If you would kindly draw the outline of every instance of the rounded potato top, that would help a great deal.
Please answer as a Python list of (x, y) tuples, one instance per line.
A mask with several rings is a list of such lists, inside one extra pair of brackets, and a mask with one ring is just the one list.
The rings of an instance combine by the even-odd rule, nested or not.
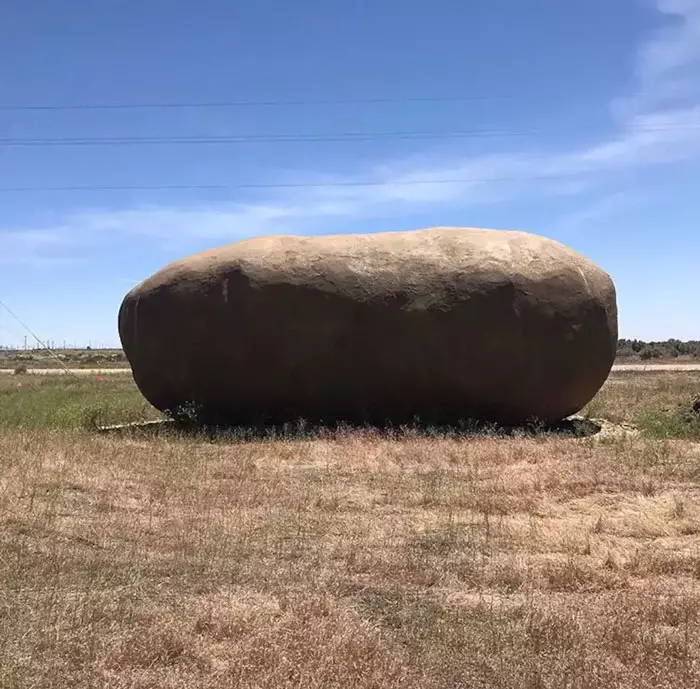
[(477, 228), (437, 227), (420, 230), (357, 234), (307, 236), (285, 235), (268, 235), (243, 240), (197, 253), (169, 264), (133, 289), (130, 295), (137, 295), (164, 284), (223, 275), (229, 270), (242, 270), (253, 281), (299, 281), (323, 288), (351, 291), (361, 285), (371, 286), (377, 293), (417, 290), (443, 282), (445, 277), (464, 271), (473, 281), (495, 279), (522, 281), (538, 281), (556, 274), (578, 273), (578, 279), (593, 279), (597, 284), (591, 286), (608, 291), (612, 284), (608, 275), (585, 257), (559, 242), (526, 232)]

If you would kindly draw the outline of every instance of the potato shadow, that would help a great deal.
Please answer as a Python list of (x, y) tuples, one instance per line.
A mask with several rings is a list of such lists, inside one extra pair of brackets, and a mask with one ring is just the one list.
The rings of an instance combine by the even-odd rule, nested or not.
[(298, 441), (325, 440), (340, 440), (354, 436), (359, 436), (398, 441), (413, 438), (468, 439), (478, 437), (506, 437), (539, 438), (549, 437), (582, 438), (594, 436), (601, 431), (601, 425), (589, 419), (574, 416), (553, 424), (540, 424), (535, 422), (520, 426), (501, 426), (480, 421), (466, 420), (453, 424), (424, 424), (417, 420), (411, 424), (399, 425), (364, 425), (341, 423), (311, 423), (301, 420), (280, 424), (230, 425), (208, 425), (166, 419), (98, 427), (98, 433), (120, 436), (195, 438), (201, 440), (239, 442), (256, 442), (276, 440)]

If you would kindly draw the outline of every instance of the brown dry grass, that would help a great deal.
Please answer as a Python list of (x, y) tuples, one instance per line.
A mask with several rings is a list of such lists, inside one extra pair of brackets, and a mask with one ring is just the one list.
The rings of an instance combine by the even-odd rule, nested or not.
[[(602, 439), (478, 437), (468, 440), (408, 436), (393, 441), (361, 433), (317, 441), (213, 442), (195, 438), (115, 438), (67, 429), (4, 428), (0, 436), (0, 688), (98, 688), (353, 687), (615, 688), (696, 687), (700, 682), (700, 444), (624, 436)], [(608, 404), (618, 395), (613, 383)]]

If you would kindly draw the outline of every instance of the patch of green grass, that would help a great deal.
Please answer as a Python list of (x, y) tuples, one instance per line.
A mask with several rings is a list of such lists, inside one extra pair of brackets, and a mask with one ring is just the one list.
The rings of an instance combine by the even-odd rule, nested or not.
[[(59, 375), (26, 375), (20, 372), (15, 375), (0, 376), (0, 429), (13, 427), (36, 428), (70, 428), (87, 429), (102, 425), (151, 420), (163, 417), (143, 398), (129, 374), (77, 376)], [(647, 436), (654, 438), (700, 439), (700, 418), (690, 411), (691, 400), (700, 389), (700, 373), (663, 373), (656, 374), (613, 375), (596, 397), (583, 412), (585, 416), (635, 423)], [(301, 426), (296, 421), (282, 428), (236, 429), (239, 440), (312, 437), (325, 437), (329, 429)], [(421, 436), (442, 437), (448, 435), (467, 436), (496, 434), (496, 428), (467, 426), (450, 429), (416, 426), (412, 431)], [(518, 434), (545, 436), (544, 429), (533, 426), (528, 429), (521, 429)], [(385, 429), (384, 434), (410, 435), (412, 428)], [(586, 426), (570, 429), (574, 435), (586, 435)]]
[(677, 410), (671, 411), (659, 411), (651, 410), (641, 413), (636, 419), (636, 426), (649, 437), (659, 439), (680, 438), (678, 439), (700, 440), (700, 416), (690, 411)]
[(615, 423), (623, 422), (632, 423), (650, 437), (659, 438), (700, 438), (700, 421), (691, 410), (692, 400), (700, 391), (700, 372), (689, 371), (644, 373), (628, 372), (613, 372), (596, 396), (581, 413), (588, 418), (602, 418)]
[(0, 380), (0, 428), (20, 427), (27, 428), (58, 428), (89, 429), (103, 424), (124, 423), (161, 418), (159, 414), (141, 395), (130, 376), (97, 377), (47, 376), (29, 376), (17, 375)]

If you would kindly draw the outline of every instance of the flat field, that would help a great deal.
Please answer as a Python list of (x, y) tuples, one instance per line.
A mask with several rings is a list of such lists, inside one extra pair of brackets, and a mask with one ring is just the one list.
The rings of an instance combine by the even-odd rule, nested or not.
[(71, 369), (92, 368), (100, 368), (104, 369), (128, 367), (128, 363), (122, 349), (58, 349), (51, 352), (39, 349), (33, 350), (0, 350), (0, 369), (7, 370), (25, 367), (29, 369), (60, 369), (62, 365)]
[(299, 428), (255, 439), (242, 433), (216, 438), (169, 432), (97, 433), (96, 425), (159, 418), (140, 397), (129, 376), (0, 376), (0, 688), (50, 688), (365, 688), (636, 689), (697, 687), (700, 683), (700, 421), (685, 410), (700, 388), (700, 373), (614, 373), (585, 414), (637, 425), (584, 437), (548, 432), (459, 436), (436, 429), (404, 429), (391, 434), (368, 430), (313, 435)]

